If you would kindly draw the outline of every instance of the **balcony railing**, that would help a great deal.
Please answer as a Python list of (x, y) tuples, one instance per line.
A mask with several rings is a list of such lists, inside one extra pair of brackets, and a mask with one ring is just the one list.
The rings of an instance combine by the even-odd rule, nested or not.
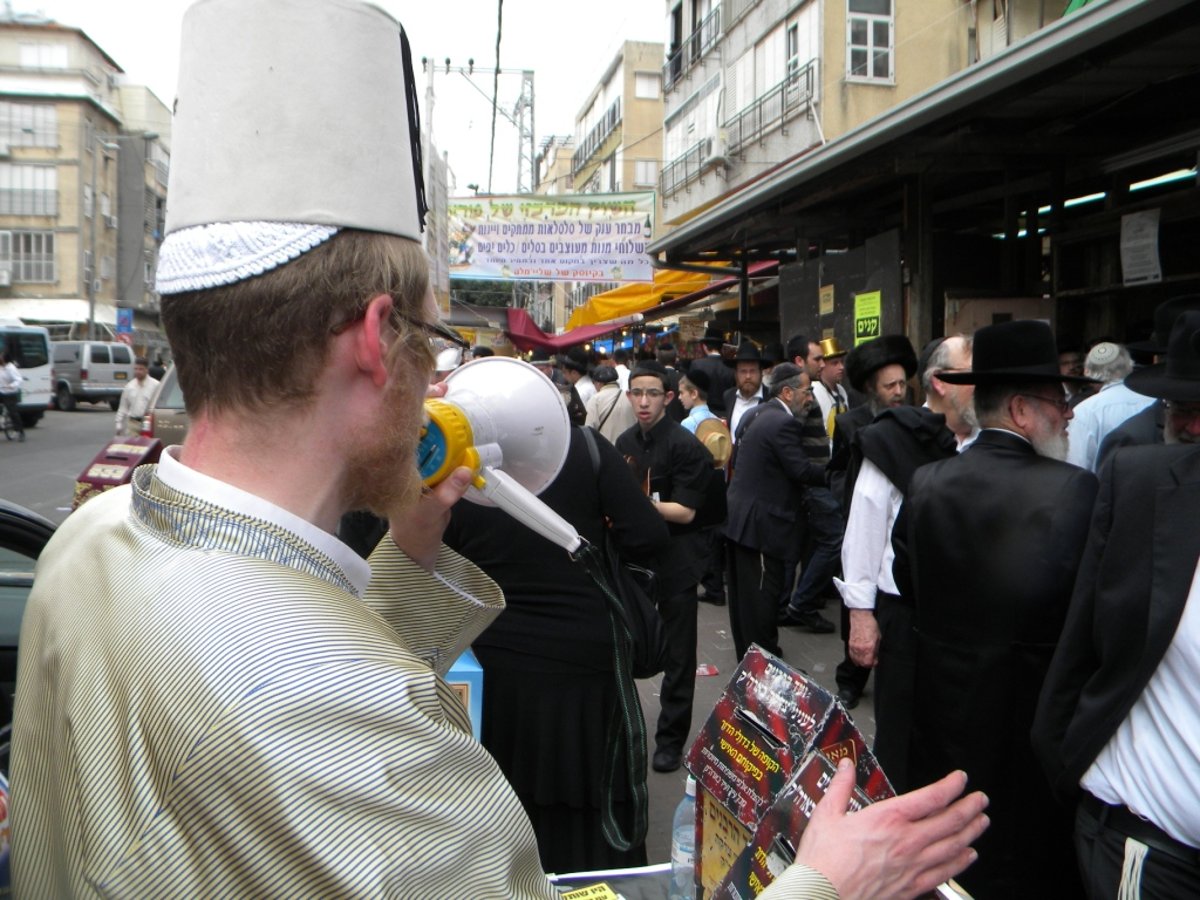
[(706, 137), (687, 150), (684, 154), (667, 164), (661, 171), (659, 181), (660, 195), (665, 198), (674, 194), (693, 181), (699, 178), (703, 170), (704, 163), (712, 156), (713, 137)]
[(619, 96), (604, 114), (599, 121), (582, 141), (572, 156), (572, 175), (576, 175), (587, 163), (621, 122), (621, 101)]
[(773, 87), (725, 123), (730, 154), (739, 152), (747, 145), (762, 138), (766, 133), (779, 127), (788, 119), (811, 104), (815, 96), (816, 76), (816, 59), (786, 76), (784, 81)]
[(721, 34), (721, 8), (719, 4), (703, 19), (695, 31), (684, 40), (683, 44), (670, 55), (664, 66), (663, 73), (664, 92), (669, 91), (678, 80), (685, 74), (715, 45)]

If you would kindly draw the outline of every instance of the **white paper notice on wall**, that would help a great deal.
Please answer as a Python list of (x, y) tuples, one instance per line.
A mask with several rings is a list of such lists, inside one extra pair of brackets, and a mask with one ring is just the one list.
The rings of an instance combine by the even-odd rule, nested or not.
[(1162, 273), (1158, 248), (1160, 210), (1154, 209), (1122, 216), (1120, 251), (1123, 281), (1126, 286), (1162, 282)]

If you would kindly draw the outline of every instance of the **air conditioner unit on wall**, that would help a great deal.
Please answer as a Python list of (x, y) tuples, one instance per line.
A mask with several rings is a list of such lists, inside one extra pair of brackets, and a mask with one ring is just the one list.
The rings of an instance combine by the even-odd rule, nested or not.
[(106, 226), (112, 229), (118, 229), (118, 215), (110, 215), (104, 217)]
[(0, 269), (0, 287), (10, 287), (12, 283), (12, 275), (11, 270), (5, 269)]
[(728, 168), (731, 163), (728, 153), (728, 147), (727, 136), (725, 130), (720, 130), (709, 142), (709, 151), (702, 162), (702, 169), (708, 169), (717, 167)]

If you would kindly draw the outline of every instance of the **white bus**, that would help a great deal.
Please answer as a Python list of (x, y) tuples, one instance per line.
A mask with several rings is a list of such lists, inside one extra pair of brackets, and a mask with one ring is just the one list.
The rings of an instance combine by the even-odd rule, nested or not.
[(42, 418), (49, 405), (52, 394), (53, 377), (49, 335), (46, 328), (24, 325), (19, 319), (0, 319), (0, 346), (20, 371), (23, 378), (22, 393), (19, 409), (24, 427), (32, 427)]

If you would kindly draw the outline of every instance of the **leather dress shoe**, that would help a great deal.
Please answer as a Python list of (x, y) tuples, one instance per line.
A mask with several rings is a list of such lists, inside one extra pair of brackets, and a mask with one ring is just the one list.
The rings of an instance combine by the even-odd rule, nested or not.
[(658, 772), (672, 772), (678, 770), (681, 765), (681, 751), (678, 749), (666, 747), (657, 748), (652, 759), (652, 768)]
[(847, 710), (852, 710), (857, 707), (860, 699), (860, 694), (852, 689), (844, 687), (838, 690), (837, 696), (843, 707)]
[(816, 611), (811, 611), (797, 614), (788, 609), (778, 620), (778, 625), (802, 628), (814, 634), (826, 634), (835, 632), (834, 624)]

